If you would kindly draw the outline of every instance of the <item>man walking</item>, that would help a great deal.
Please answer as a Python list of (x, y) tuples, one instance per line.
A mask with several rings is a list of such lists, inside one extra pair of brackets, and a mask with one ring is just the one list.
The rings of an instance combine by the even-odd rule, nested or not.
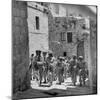
[(57, 66), (58, 76), (58, 84), (60, 85), (64, 80), (63, 73), (64, 75), (64, 63), (63, 62), (64, 58), (63, 57), (59, 57), (58, 60)]
[(86, 62), (84, 61), (82, 56), (80, 56), (78, 61), (79, 73), (79, 78), (80, 86), (85, 85), (85, 81), (87, 73), (87, 69)]
[(71, 79), (74, 86), (76, 85), (77, 75), (78, 68), (77, 67), (77, 57), (74, 55), (72, 60), (70, 62), (70, 67)]
[(39, 82), (40, 80), (39, 85), (41, 85), (43, 76), (43, 58), (41, 56), (41, 51), (40, 50), (36, 50), (36, 53), (34, 65), (35, 70), (37, 70), (39, 75)]
[(54, 77), (53, 73), (54, 69), (53, 62), (54, 62), (53, 53), (51, 52), (49, 52), (47, 59), (48, 72), (48, 80), (51, 87)]
[(44, 83), (47, 83), (47, 77), (48, 71), (47, 60), (47, 56), (46, 58), (47, 52), (45, 51), (43, 51), (42, 55), (43, 53), (43, 73)]
[(30, 61), (29, 69), (30, 69), (31, 78), (33, 81), (34, 77), (34, 72), (33, 68), (34, 64), (33, 66), (34, 60), (34, 54), (31, 54)]

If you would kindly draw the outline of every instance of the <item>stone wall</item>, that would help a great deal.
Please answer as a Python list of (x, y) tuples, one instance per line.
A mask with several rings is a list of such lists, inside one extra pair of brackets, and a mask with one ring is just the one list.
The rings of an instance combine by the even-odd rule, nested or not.
[(60, 36), (57, 36), (55, 29), (56, 31), (55, 20), (55, 19), (52, 15), (51, 11), (49, 11), (48, 16), (48, 27), (49, 33), (48, 37), (49, 41), (49, 49), (53, 51), (54, 56), (57, 56), (61, 55), (61, 51), (60, 53), (62, 46), (58, 44), (60, 43), (56, 43), (58, 42), (58, 39), (56, 39)]
[[(29, 36), (29, 48), (30, 46), (29, 50), (29, 54), (30, 56), (33, 52), (35, 55), (35, 51), (39, 49), (41, 50), (44, 49), (48, 49), (48, 14), (43, 10), (45, 7), (38, 4), (34, 2), (27, 2), (28, 4), (27, 10), (28, 12), (28, 20), (27, 18), (28, 22)], [(39, 19), (39, 29), (36, 29), (36, 15)]]
[[(82, 5), (68, 4), (54, 3), (50, 3), (49, 5), (49, 9), (50, 9), (53, 16), (56, 17), (60, 17), (73, 16), (79, 16), (88, 17), (89, 16), (93, 18), (94, 20), (96, 17), (95, 13), (91, 12), (93, 11), (89, 9), (90, 8), (85, 5)], [(57, 9), (57, 12), (60, 12), (58, 13), (56, 13), (56, 12)], [(59, 6), (59, 10), (58, 8)]]
[[(82, 29), (81, 25), (82, 26), (84, 22), (83, 18), (82, 20), (78, 20), (77, 18), (73, 17), (53, 17), (51, 13), (49, 13), (49, 19), (48, 17), (49, 21), (49, 48), (53, 51), (55, 56), (63, 56), (63, 53), (66, 52), (67, 52), (67, 56), (71, 57), (73, 55), (77, 55), (77, 47), (78, 43), (77, 39), (78, 37), (81, 41), (83, 37), (83, 35), (82, 37), (83, 33), (85, 33), (87, 29)], [(84, 52), (85, 52), (84, 54), (86, 55), (84, 55), (86, 62), (88, 58), (87, 56), (89, 55), (87, 54), (88, 52), (87, 53), (88, 49), (88, 40), (83, 40), (84, 42), (84, 49), (85, 47)], [(68, 43), (67, 38), (67, 32), (72, 32), (72, 42), (70, 43)], [(61, 34), (62, 32), (65, 33), (65, 41), (61, 41)]]
[[(69, 57), (70, 56), (72, 55), (70, 55), (72, 50), (73, 53), (73, 50), (71, 49), (75, 49), (73, 43), (68, 44), (67, 41), (67, 32), (69, 31), (71, 31), (66, 28), (67, 26), (67, 21), (66, 17), (55, 17), (51, 20), (54, 20), (51, 22), (50, 20), (51, 24), (52, 25), (48, 24), (50, 25), (49, 28), (49, 36), (50, 44), (50, 48), (54, 53), (55, 56), (62, 56), (63, 54), (63, 52), (67, 52)], [(66, 40), (65, 41), (61, 41), (61, 33), (64, 32), (65, 34), (65, 38)], [(72, 32), (73, 36), (73, 40), (74, 40), (75, 32), (75, 30), (71, 30), (73, 33)], [(76, 50), (75, 51), (76, 53)]]
[(13, 74), (12, 72), (13, 80), (13, 93), (17, 92), (18, 91), (22, 90), (26, 88), (25, 81), (26, 81), (25, 77), (26, 79), (26, 74), (28, 69), (29, 63), (29, 52), (28, 37), (28, 33), (27, 18), (27, 3), (25, 2), (18, 1), (12, 0), (12, 53), (13, 51), (12, 56), (12, 61), (13, 59), (12, 66), (12, 70)]
[(97, 25), (96, 21), (95, 21), (91, 19), (90, 22), (90, 27), (91, 29), (90, 34), (91, 32), (90, 37), (90, 48), (91, 52), (90, 50), (91, 55), (91, 59), (92, 71), (92, 76), (94, 91), (96, 94), (97, 90)]

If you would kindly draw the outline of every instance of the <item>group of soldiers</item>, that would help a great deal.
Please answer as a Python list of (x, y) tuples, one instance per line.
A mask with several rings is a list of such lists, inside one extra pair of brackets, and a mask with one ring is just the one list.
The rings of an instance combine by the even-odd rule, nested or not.
[(35, 57), (33, 53), (31, 56), (30, 64), (30, 68), (32, 72), (32, 80), (35, 80), (39, 82), (39, 86), (43, 85), (42, 84), (42, 83), (46, 84), (50, 84), (48, 85), (51, 86), (53, 82), (53, 81), (57, 81), (57, 85), (58, 83), (59, 85), (64, 82), (67, 78), (69, 76), (70, 76), (72, 81), (73, 85), (76, 85), (77, 80), (77, 76), (79, 76), (79, 78), (80, 86), (85, 85), (85, 81), (88, 76), (88, 71), (86, 62), (84, 61), (82, 56), (80, 56), (77, 58), (74, 54), (72, 58), (64, 57), (58, 57), (56, 58), (54, 57), (52, 52), (48, 52), (44, 51), (43, 52), (39, 50), (36, 50), (36, 54)]

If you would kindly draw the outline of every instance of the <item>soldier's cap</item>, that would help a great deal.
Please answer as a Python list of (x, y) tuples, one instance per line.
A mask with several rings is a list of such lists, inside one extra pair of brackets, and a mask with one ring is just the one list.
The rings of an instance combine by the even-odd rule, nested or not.
[(34, 56), (34, 54), (31, 54), (31, 56)]
[(83, 56), (79, 56), (79, 59), (83, 59)]
[(47, 54), (47, 52), (46, 51), (42, 51), (43, 54)]
[(43, 48), (42, 53), (47, 53), (49, 51), (44, 49)]
[(50, 50), (49, 49), (48, 54), (52, 54), (54, 53)]
[(41, 50), (36, 50), (36, 53), (41, 53)]
[(72, 55), (73, 59), (76, 59), (78, 57), (76, 55)]
[(64, 60), (64, 57), (59, 57), (59, 60)]
[(46, 51), (42, 51), (42, 53), (48, 53)]
[(51, 53), (47, 54), (51, 57), (53, 57), (53, 54)]

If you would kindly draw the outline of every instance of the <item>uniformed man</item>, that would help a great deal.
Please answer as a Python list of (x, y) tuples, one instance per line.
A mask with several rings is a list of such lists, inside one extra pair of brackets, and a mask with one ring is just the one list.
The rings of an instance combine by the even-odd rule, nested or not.
[(54, 62), (53, 53), (52, 52), (48, 52), (47, 62), (48, 70), (48, 80), (51, 87), (53, 80), (54, 77), (53, 76), (53, 69), (54, 71), (53, 66), (54, 68), (53, 63)]
[(77, 65), (77, 58), (74, 54), (73, 57), (71, 61), (70, 62), (70, 63), (69, 67), (70, 65), (69, 71), (70, 69), (71, 79), (74, 86), (76, 85), (77, 75), (78, 70)]
[(29, 66), (31, 77), (32, 81), (34, 78), (34, 73), (33, 68), (34, 64), (33, 66), (34, 60), (34, 54), (31, 54), (30, 61), (30, 66)]
[(36, 53), (34, 65), (35, 70), (37, 70), (39, 75), (39, 82), (40, 80), (39, 85), (43, 84), (42, 83), (43, 73), (43, 59), (41, 55), (41, 51), (40, 50), (36, 50)]
[(79, 78), (80, 86), (85, 85), (85, 81), (87, 73), (87, 68), (86, 63), (83, 59), (83, 56), (79, 56), (78, 62), (79, 72)]
[(65, 58), (64, 65), (64, 75), (65, 81), (69, 72), (69, 65), (68, 58)]
[(47, 52), (45, 51), (43, 51), (42, 55), (43, 53), (43, 65), (44, 63), (43, 68), (43, 73), (44, 83), (47, 83), (47, 76), (48, 72), (47, 59)]
[(57, 64), (57, 68), (58, 74), (57, 72), (58, 80), (58, 84), (61, 84), (64, 80), (63, 73), (64, 75), (64, 63), (63, 62), (64, 58), (63, 57), (59, 57), (58, 60)]

